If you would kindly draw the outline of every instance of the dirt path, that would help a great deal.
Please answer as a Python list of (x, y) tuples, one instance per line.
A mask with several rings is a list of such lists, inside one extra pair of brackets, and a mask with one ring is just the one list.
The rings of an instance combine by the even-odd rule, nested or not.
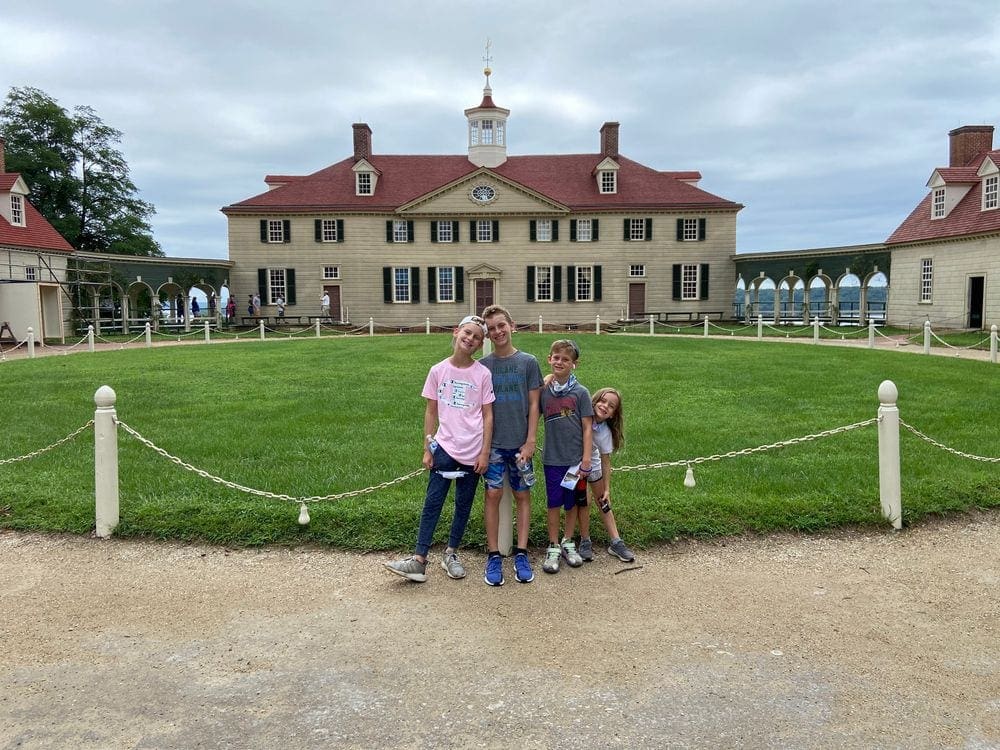
[(426, 585), (408, 583), (381, 569), (388, 555), (359, 555), (315, 549), (230, 550), (180, 544), (0, 533), (0, 748), (88, 748), (567, 747), (998, 748), (1000, 736), (1000, 513), (990, 512), (936, 522), (902, 532), (848, 532), (810, 537), (786, 535), (678, 545), (643, 552), (635, 571), (609, 557), (523, 585), (512, 580), (497, 590), (481, 582), (482, 556), (468, 553), (469, 578), (452, 582), (435, 566)]

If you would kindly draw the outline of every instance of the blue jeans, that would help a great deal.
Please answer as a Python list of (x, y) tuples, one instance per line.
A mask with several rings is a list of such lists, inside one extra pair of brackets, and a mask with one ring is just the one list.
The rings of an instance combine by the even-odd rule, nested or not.
[[(419, 527), (415, 553), (425, 558), (433, 541), (433, 536), (441, 514), (443, 505), (453, 480), (456, 483), (455, 508), (448, 543), (451, 548), (457, 548), (461, 543), (470, 515), (480, 477), (473, 470), (472, 466), (460, 464), (438, 445), (433, 452), (433, 466), (430, 475)], [(440, 471), (466, 471), (466, 476), (454, 480), (440, 476)]]

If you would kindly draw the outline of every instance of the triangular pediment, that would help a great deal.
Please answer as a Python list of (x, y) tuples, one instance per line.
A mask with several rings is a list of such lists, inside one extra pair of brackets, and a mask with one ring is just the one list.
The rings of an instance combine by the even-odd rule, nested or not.
[(1000, 165), (990, 157), (985, 157), (977, 172), (977, 176), (982, 177), (988, 175), (997, 173), (1000, 169)]
[(931, 188), (943, 187), (946, 184), (945, 181), (941, 175), (938, 170), (934, 170), (934, 171), (926, 183), (926, 187)]
[(620, 166), (615, 160), (610, 157), (606, 157), (596, 165), (592, 173), (595, 174), (601, 171), (620, 170)]
[(399, 215), (431, 215), (474, 218), (506, 215), (559, 216), (569, 213), (567, 206), (511, 180), (505, 178), (488, 168), (484, 167), (451, 183), (418, 197), (399, 207)]

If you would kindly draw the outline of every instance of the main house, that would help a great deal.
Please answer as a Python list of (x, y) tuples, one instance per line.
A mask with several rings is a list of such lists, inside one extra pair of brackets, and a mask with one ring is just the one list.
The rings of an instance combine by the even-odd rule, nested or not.
[(639, 317), (648, 312), (729, 313), (732, 303), (737, 213), (743, 206), (699, 189), (700, 173), (661, 171), (631, 160), (619, 153), (619, 123), (607, 121), (600, 130), (600, 152), (587, 154), (508, 156), (507, 122), (510, 111), (493, 103), (488, 71), (481, 104), (466, 110), (468, 153), (457, 155), (382, 155), (373, 153), (371, 128), (365, 123), (353, 124), (353, 155), (306, 176), (267, 175), (268, 191), (223, 208), (229, 226), (230, 290), (243, 305), (251, 294), (260, 293), (264, 314), (275, 314), (275, 300), (285, 298), (291, 315), (318, 315), (322, 293), (330, 294), (332, 317), (344, 322), (392, 325), (453, 324), (461, 317), (495, 303), (506, 306), (519, 322), (581, 323)]
[(36, 340), (62, 338), (64, 334), (63, 321), (66, 316), (61, 285), (65, 282), (67, 262), (74, 249), (28, 201), (29, 187), (19, 173), (6, 172), (4, 142), (0, 139), (0, 274), (0, 340), (25, 341), (30, 327)]
[(949, 166), (935, 169), (927, 183), (929, 193), (886, 241), (892, 259), (891, 322), (900, 324), (930, 321), (935, 327), (987, 329), (994, 324), (1000, 325), (1000, 167), (1000, 150), (993, 149), (993, 126), (964, 126), (949, 132)]

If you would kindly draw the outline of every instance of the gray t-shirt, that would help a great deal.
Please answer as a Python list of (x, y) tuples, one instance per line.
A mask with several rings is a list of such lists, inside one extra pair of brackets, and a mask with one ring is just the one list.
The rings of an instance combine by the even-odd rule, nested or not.
[(491, 446), (497, 449), (519, 449), (526, 441), (528, 430), (529, 392), (542, 386), (542, 374), (537, 360), (533, 355), (517, 350), (513, 355), (502, 358), (493, 353), (482, 358), (480, 362), (491, 372), (494, 392), (496, 399), (493, 404), (494, 425)]
[(552, 391), (551, 386), (543, 388), (541, 392), (541, 412), (544, 420), (545, 430), (543, 453), (543, 464), (555, 466), (572, 466), (580, 462), (583, 457), (583, 431), (582, 418), (593, 416), (593, 408), (589, 391), (577, 382), (572, 388), (557, 395)]

